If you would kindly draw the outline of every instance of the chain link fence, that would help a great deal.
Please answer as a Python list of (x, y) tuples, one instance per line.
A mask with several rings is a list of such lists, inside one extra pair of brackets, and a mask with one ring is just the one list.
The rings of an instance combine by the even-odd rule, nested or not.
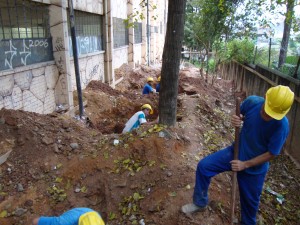
[(281, 67), (278, 66), (280, 51), (281, 44), (281, 40), (273, 38), (269, 39), (265, 39), (264, 41), (260, 41), (256, 46), (254, 55), (253, 64), (261, 64), (268, 67), (279, 71), (287, 75), (295, 78), (300, 80), (300, 70), (299, 65), (300, 59), (299, 61), (300, 55), (300, 43), (295, 41), (292, 39), (289, 41), (287, 54), (285, 62)]

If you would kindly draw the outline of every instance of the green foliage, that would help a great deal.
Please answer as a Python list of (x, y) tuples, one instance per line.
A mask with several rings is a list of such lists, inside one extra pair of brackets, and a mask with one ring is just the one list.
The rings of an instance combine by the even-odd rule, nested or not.
[[(141, 0), (139, 4), (139, 7), (141, 8), (134, 8), (132, 13), (125, 19), (124, 20), (125, 25), (126, 23), (127, 28), (134, 27), (135, 27), (135, 23), (138, 22), (145, 20), (146, 18), (144, 14), (142, 9), (145, 9), (147, 6), (147, 1), (145, 0)], [(157, 9), (157, 5), (149, 3), (149, 10), (153, 10), (152, 11)], [(155, 14), (150, 17), (154, 20), (157, 20), (158, 17), (159, 16)]]
[(286, 63), (290, 64), (295, 65), (297, 64), (298, 58), (297, 56), (287, 56), (286, 59)]
[(215, 71), (217, 61), (216, 63), (216, 60), (214, 58), (210, 58), (208, 62), (208, 70), (211, 72)]
[(223, 42), (218, 44), (219, 48), (219, 51), (218, 51), (221, 61), (228, 61), (235, 60), (241, 63), (251, 63), (253, 59), (254, 55), (254, 43), (248, 39), (238, 40), (240, 39), (235, 39), (233, 40), (228, 42), (227, 44)]

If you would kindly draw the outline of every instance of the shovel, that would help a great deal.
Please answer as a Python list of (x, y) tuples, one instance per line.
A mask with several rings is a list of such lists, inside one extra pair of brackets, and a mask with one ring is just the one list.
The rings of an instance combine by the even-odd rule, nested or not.
[[(237, 219), (234, 217), (235, 205), (236, 198), (237, 184), (237, 172), (233, 172), (232, 175), (232, 181), (231, 200), (231, 223), (229, 224), (233, 225), (238, 223)], [(239, 139), (240, 127), (235, 127), (235, 133), (234, 152), (234, 160), (237, 160), (238, 158), (238, 154), (239, 148), (238, 150), (239, 144)], [(240, 104), (241, 100), (238, 96), (237, 98), (236, 101), (236, 115), (239, 116), (240, 116)]]

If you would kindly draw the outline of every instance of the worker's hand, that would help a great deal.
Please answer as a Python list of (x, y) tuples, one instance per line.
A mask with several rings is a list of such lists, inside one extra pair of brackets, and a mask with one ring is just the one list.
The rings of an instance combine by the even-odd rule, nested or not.
[(239, 172), (237, 171), (241, 171), (247, 168), (246, 165), (246, 163), (242, 161), (238, 160), (232, 160), (231, 162), (230, 160), (232, 171)]
[(235, 127), (241, 127), (243, 121), (243, 117), (244, 118), (242, 114), (239, 115), (241, 116), (233, 115), (232, 114), (231, 120), (231, 124)]

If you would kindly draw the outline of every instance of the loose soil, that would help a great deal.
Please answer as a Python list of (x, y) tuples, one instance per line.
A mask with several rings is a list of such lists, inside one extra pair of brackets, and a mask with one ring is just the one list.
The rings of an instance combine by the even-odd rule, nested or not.
[[(0, 110), (0, 155), (11, 151), (7, 161), (0, 166), (0, 225), (30, 224), (33, 218), (40, 215), (58, 215), (74, 207), (90, 207), (101, 213), (107, 224), (132, 224), (163, 225), (185, 225), (189, 224), (218, 225), (230, 223), (230, 205), (231, 173), (223, 173), (213, 178), (209, 193), (211, 202), (206, 210), (188, 217), (180, 212), (181, 206), (192, 201), (196, 165), (201, 158), (230, 144), (233, 140), (234, 131), (229, 122), (229, 115), (234, 109), (234, 97), (244, 93), (234, 93), (231, 81), (217, 79), (206, 81), (200, 77), (199, 70), (191, 66), (180, 71), (177, 120), (176, 126), (170, 129), (162, 126), (143, 126), (131, 134), (120, 134), (126, 122), (143, 104), (148, 103), (154, 107), (154, 114), (148, 119), (153, 120), (158, 116), (158, 95), (145, 96), (140, 93), (148, 75), (156, 79), (160, 74), (159, 68), (143, 67), (133, 69), (123, 64), (116, 72), (117, 79), (123, 79), (114, 89), (98, 81), (92, 81), (83, 92), (83, 98), (87, 103), (85, 110), (85, 120), (78, 120), (65, 114), (54, 113), (46, 115), (4, 109)], [(272, 162), (265, 185), (283, 196), (284, 200), (281, 205), (276, 197), (265, 189), (263, 192), (258, 217), (259, 224), (299, 224), (300, 220), (299, 171), (286, 154), (282, 154)], [(77, 103), (77, 96), (74, 92), (74, 99)], [(238, 218), (239, 209), (236, 214)]]

